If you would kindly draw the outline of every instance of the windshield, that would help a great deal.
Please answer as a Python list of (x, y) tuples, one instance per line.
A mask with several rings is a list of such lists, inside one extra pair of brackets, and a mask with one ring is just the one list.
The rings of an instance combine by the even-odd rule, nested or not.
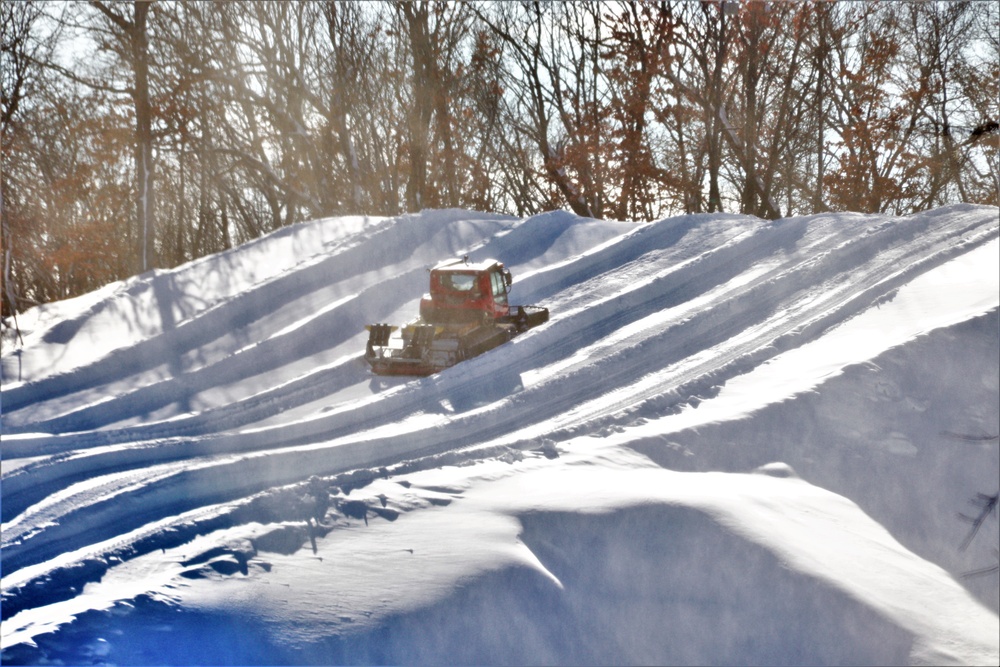
[(441, 273), (439, 276), (440, 283), (443, 288), (447, 290), (458, 291), (472, 291), (476, 284), (476, 275), (472, 274), (458, 273)]

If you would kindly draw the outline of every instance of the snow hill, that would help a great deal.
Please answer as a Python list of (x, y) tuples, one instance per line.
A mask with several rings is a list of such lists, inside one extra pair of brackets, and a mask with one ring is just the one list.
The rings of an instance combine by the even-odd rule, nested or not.
[[(35, 308), (19, 317), (24, 345), (5, 340), (2, 359), (2, 659), (4, 663), (249, 664), (416, 663), (641, 664), (998, 664), (997, 515), (985, 503), (1000, 488), (997, 434), (1000, 430), (1000, 213), (993, 207), (953, 206), (905, 218), (836, 213), (771, 221), (736, 215), (686, 215), (648, 224), (586, 220), (561, 211), (524, 219), (459, 211), (431, 211), (389, 219), (336, 218), (290, 227), (227, 252), (115, 284), (78, 298)], [(373, 378), (362, 358), (366, 322), (403, 323), (415, 317), (430, 265), (465, 253), (475, 260), (496, 257), (513, 270), (512, 303), (546, 305), (552, 320), (490, 352), (428, 378)]]

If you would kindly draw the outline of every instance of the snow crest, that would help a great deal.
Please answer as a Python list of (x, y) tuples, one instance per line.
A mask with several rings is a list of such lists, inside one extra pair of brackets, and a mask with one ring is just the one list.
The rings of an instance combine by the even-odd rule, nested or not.
[[(2, 644), (4, 662), (248, 663), (456, 662), (479, 663), (994, 663), (998, 660), (996, 521), (985, 504), (997, 490), (1000, 371), (1000, 217), (996, 208), (962, 205), (906, 217), (830, 214), (770, 221), (735, 215), (687, 215), (645, 224), (588, 220), (560, 211), (524, 219), (451, 210), (384, 219), (335, 218), (296, 226), (232, 250), (24, 314), (24, 346), (2, 356)], [(427, 378), (374, 378), (361, 358), (367, 322), (405, 322), (415, 316), (431, 264), (461, 255), (502, 260), (515, 274), (511, 302), (548, 306), (551, 321), (486, 354)], [(225, 642), (236, 623), (259, 630), (252, 641)]]

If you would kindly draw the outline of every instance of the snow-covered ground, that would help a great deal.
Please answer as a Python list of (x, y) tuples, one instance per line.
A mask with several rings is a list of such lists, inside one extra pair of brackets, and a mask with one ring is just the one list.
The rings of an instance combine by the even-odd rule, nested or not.
[[(222, 254), (142, 276), (20, 315), (23, 345), (4, 344), (2, 360), (2, 659), (4, 663), (235, 664), (432, 663), (633, 664), (998, 664), (998, 521), (983, 505), (1000, 488), (1000, 213), (993, 207), (953, 206), (906, 218), (840, 214), (767, 221), (736, 215), (685, 216), (644, 224), (585, 220), (561, 211), (524, 219), (457, 211), (433, 211), (391, 219), (337, 218), (291, 227)], [(366, 323), (412, 320), (432, 263), (461, 255), (498, 258), (514, 271), (513, 303), (547, 305), (552, 320), (495, 350), (428, 378), (373, 378), (362, 358)]]

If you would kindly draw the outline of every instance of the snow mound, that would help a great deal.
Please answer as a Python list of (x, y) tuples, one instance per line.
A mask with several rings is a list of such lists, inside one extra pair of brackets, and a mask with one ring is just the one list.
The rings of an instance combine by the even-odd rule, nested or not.
[[(1000, 407), (1000, 219), (996, 208), (962, 205), (906, 217), (829, 214), (772, 221), (733, 215), (682, 216), (645, 224), (585, 220), (561, 211), (523, 219), (458, 211), (431, 211), (390, 219), (331, 219), (295, 226), (222, 254), (142, 276), (23, 314), (24, 344), (2, 355), (2, 661), (151, 664), (507, 663), (890, 664), (997, 663), (998, 653), (997, 523), (988, 503), (1000, 486), (997, 436)], [(362, 359), (366, 322), (411, 320), (434, 262), (459, 255), (501, 259), (514, 272), (513, 302), (547, 305), (551, 321), (484, 355), (427, 378), (373, 378)]]

